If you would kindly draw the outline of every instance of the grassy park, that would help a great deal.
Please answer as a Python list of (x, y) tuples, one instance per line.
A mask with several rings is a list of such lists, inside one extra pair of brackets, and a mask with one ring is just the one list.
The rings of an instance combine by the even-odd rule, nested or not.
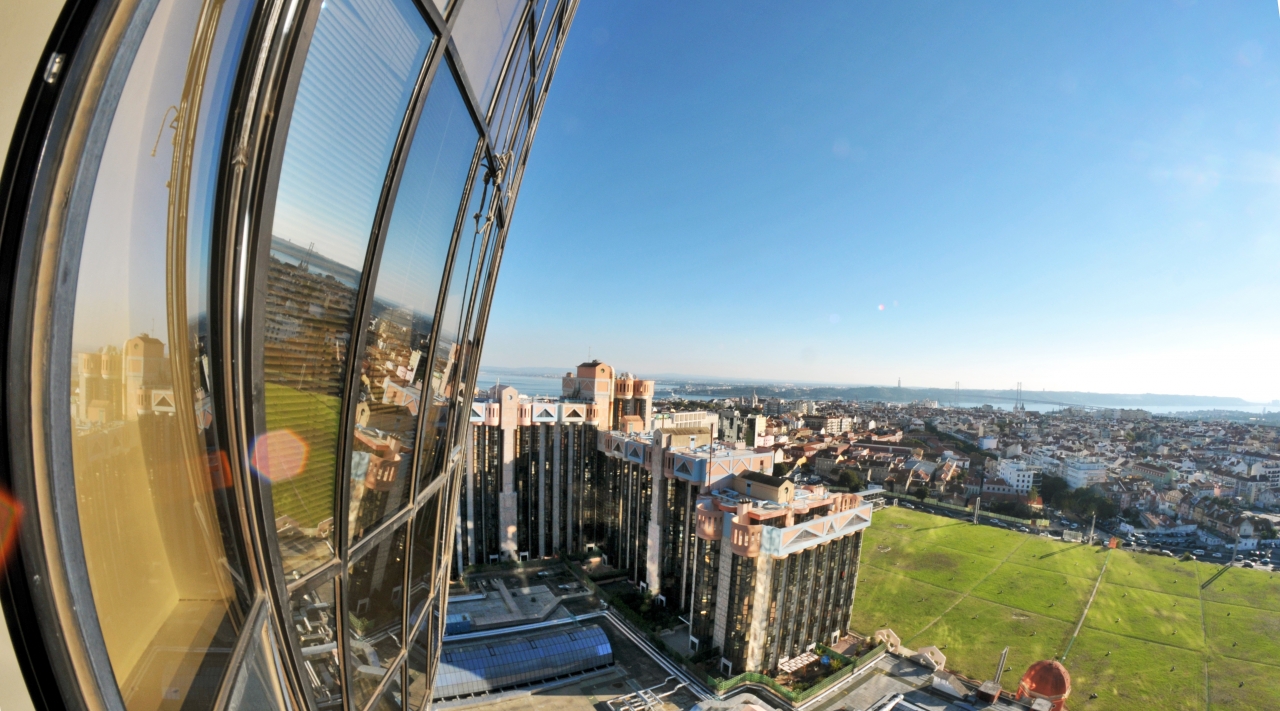
[[(1073, 676), (1072, 709), (1132, 709), (1142, 701), (1163, 709), (1231, 709), (1280, 708), (1280, 574), (1237, 567), (1219, 574), (1220, 566), (1058, 541), (893, 507), (876, 512), (864, 539), (860, 577), (850, 626), (864, 635), (886, 627), (894, 630), (909, 648), (937, 645), (947, 655), (949, 669), (975, 679), (991, 679), (1002, 648), (1011, 647), (1002, 687), (1013, 692), (1023, 671), (1036, 660), (1060, 658)], [(1098, 592), (1086, 612), (1095, 584)]]

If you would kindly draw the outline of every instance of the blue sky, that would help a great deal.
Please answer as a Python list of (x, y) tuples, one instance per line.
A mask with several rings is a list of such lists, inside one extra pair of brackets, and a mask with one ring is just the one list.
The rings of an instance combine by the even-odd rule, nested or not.
[(581, 4), (531, 154), (493, 305), (484, 355), (487, 366), (571, 366), (591, 353), (627, 371), (738, 377), (925, 386), (1010, 387), (1227, 395), (1265, 402), (1280, 397), (1280, 24), (1275, 3), (661, 3), (590, 2)]

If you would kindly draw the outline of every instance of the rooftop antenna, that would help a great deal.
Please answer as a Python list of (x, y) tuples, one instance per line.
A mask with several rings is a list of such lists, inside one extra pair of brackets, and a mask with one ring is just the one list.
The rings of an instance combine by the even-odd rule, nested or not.
[(1000, 680), (1006, 664), (1009, 648), (1007, 645), (1001, 654), (999, 664), (994, 679), (982, 683), (978, 690), (977, 695), (981, 700), (989, 702), (994, 702), (999, 698), (1001, 691)]
[(1007, 658), (1009, 647), (1006, 645), (1001, 655), (998, 668), (995, 675), (994, 680), (998, 685), (1004, 670)]

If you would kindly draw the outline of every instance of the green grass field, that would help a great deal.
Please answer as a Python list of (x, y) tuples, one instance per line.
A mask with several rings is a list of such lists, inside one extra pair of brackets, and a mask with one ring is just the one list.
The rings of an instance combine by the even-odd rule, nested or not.
[(275, 516), (290, 516), (304, 527), (315, 527), (319, 522), (334, 517), (335, 501), (335, 456), (340, 404), (339, 398), (299, 390), (274, 383), (266, 383), (265, 398), (268, 431), (290, 430), (308, 445), (308, 455), (301, 471), (291, 478), (274, 481), (272, 489)]
[[(1011, 647), (1003, 687), (1012, 692), (1025, 668), (1038, 659), (1061, 658), (1073, 677), (1073, 692), (1068, 704), (1074, 711), (1145, 708), (1176, 709), (1280, 709), (1280, 574), (1234, 567), (1215, 578), (1220, 566), (1066, 543), (892, 507), (876, 512), (864, 539), (861, 571), (850, 625), (865, 635), (886, 627), (894, 629), (907, 647), (939, 646), (947, 656), (949, 669), (976, 679), (990, 679), (1004, 645)], [(1101, 574), (1096, 596), (1086, 615), (1085, 607)], [(1083, 617), (1078, 638), (1071, 637)]]

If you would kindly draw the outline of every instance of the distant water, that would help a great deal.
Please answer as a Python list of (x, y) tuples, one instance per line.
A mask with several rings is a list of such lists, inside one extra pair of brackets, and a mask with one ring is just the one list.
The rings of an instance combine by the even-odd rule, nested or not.
[[(1160, 415), (1174, 413), (1211, 411), (1216, 408), (1199, 405), (1186, 405), (1152, 406), (1130, 406), (1125, 409), (1141, 409), (1151, 413)], [(1216, 409), (1259, 414), (1280, 411), (1280, 406), (1249, 404)], [(965, 401), (960, 403), (958, 407), (971, 408), (989, 405), (998, 410), (1012, 411), (1013, 403), (1008, 401)], [(1063, 408), (1061, 406), (1043, 403), (1028, 402), (1025, 406), (1026, 410), (1043, 413), (1050, 413)], [(683, 399), (694, 401), (701, 401), (724, 398), (722, 396), (682, 394)], [(673, 390), (658, 383), (654, 398), (670, 398), (673, 394)], [(952, 407), (951, 402), (939, 401), (939, 407)]]
[[(1166, 414), (1175, 413), (1211, 411), (1216, 409), (1259, 414), (1280, 410), (1280, 407), (1273, 405), (1255, 405), (1251, 404), (1219, 408), (1200, 405), (1170, 405), (1152, 406), (1144, 405), (1128, 406), (1124, 408), (1112, 408), (1108, 405), (1106, 409), (1141, 409), (1153, 414)], [(1026, 410), (1046, 413), (1061, 409), (1058, 405), (1031, 402), (1026, 404)], [(1012, 410), (1012, 404), (1006, 401), (985, 403), (979, 402), (961, 402), (960, 407), (978, 407), (984, 404), (991, 404), (995, 409)], [(940, 406), (947, 407), (950, 403), (940, 402)]]
[[(488, 389), (498, 382), (513, 387), (522, 394), (536, 396), (559, 397), (561, 393), (563, 375), (552, 377), (525, 375), (504, 375), (480, 371), (477, 385), (482, 389)], [(1198, 405), (1171, 405), (1167, 406), (1137, 406), (1137, 408), (1156, 414), (1211, 410), (1215, 408)], [(1250, 404), (1221, 408), (1258, 414), (1280, 410), (1280, 405), (1254, 405)], [(966, 401), (959, 403), (960, 407), (969, 408), (989, 404), (995, 408), (1010, 411), (1014, 403), (1006, 401)], [(1025, 404), (1028, 411), (1052, 412), (1061, 408), (1056, 405), (1030, 402)], [(671, 384), (657, 382), (655, 389), (655, 398), (670, 398), (673, 393)], [(723, 396), (683, 394), (684, 399), (696, 401), (718, 399)], [(939, 401), (940, 407), (949, 407), (951, 403)]]
[(513, 387), (522, 394), (536, 396), (560, 397), (562, 388), (562, 376), (550, 377), (545, 377), (521, 375), (505, 375), (490, 373), (481, 370), (478, 375), (477, 384), (481, 389), (487, 389), (498, 383)]

